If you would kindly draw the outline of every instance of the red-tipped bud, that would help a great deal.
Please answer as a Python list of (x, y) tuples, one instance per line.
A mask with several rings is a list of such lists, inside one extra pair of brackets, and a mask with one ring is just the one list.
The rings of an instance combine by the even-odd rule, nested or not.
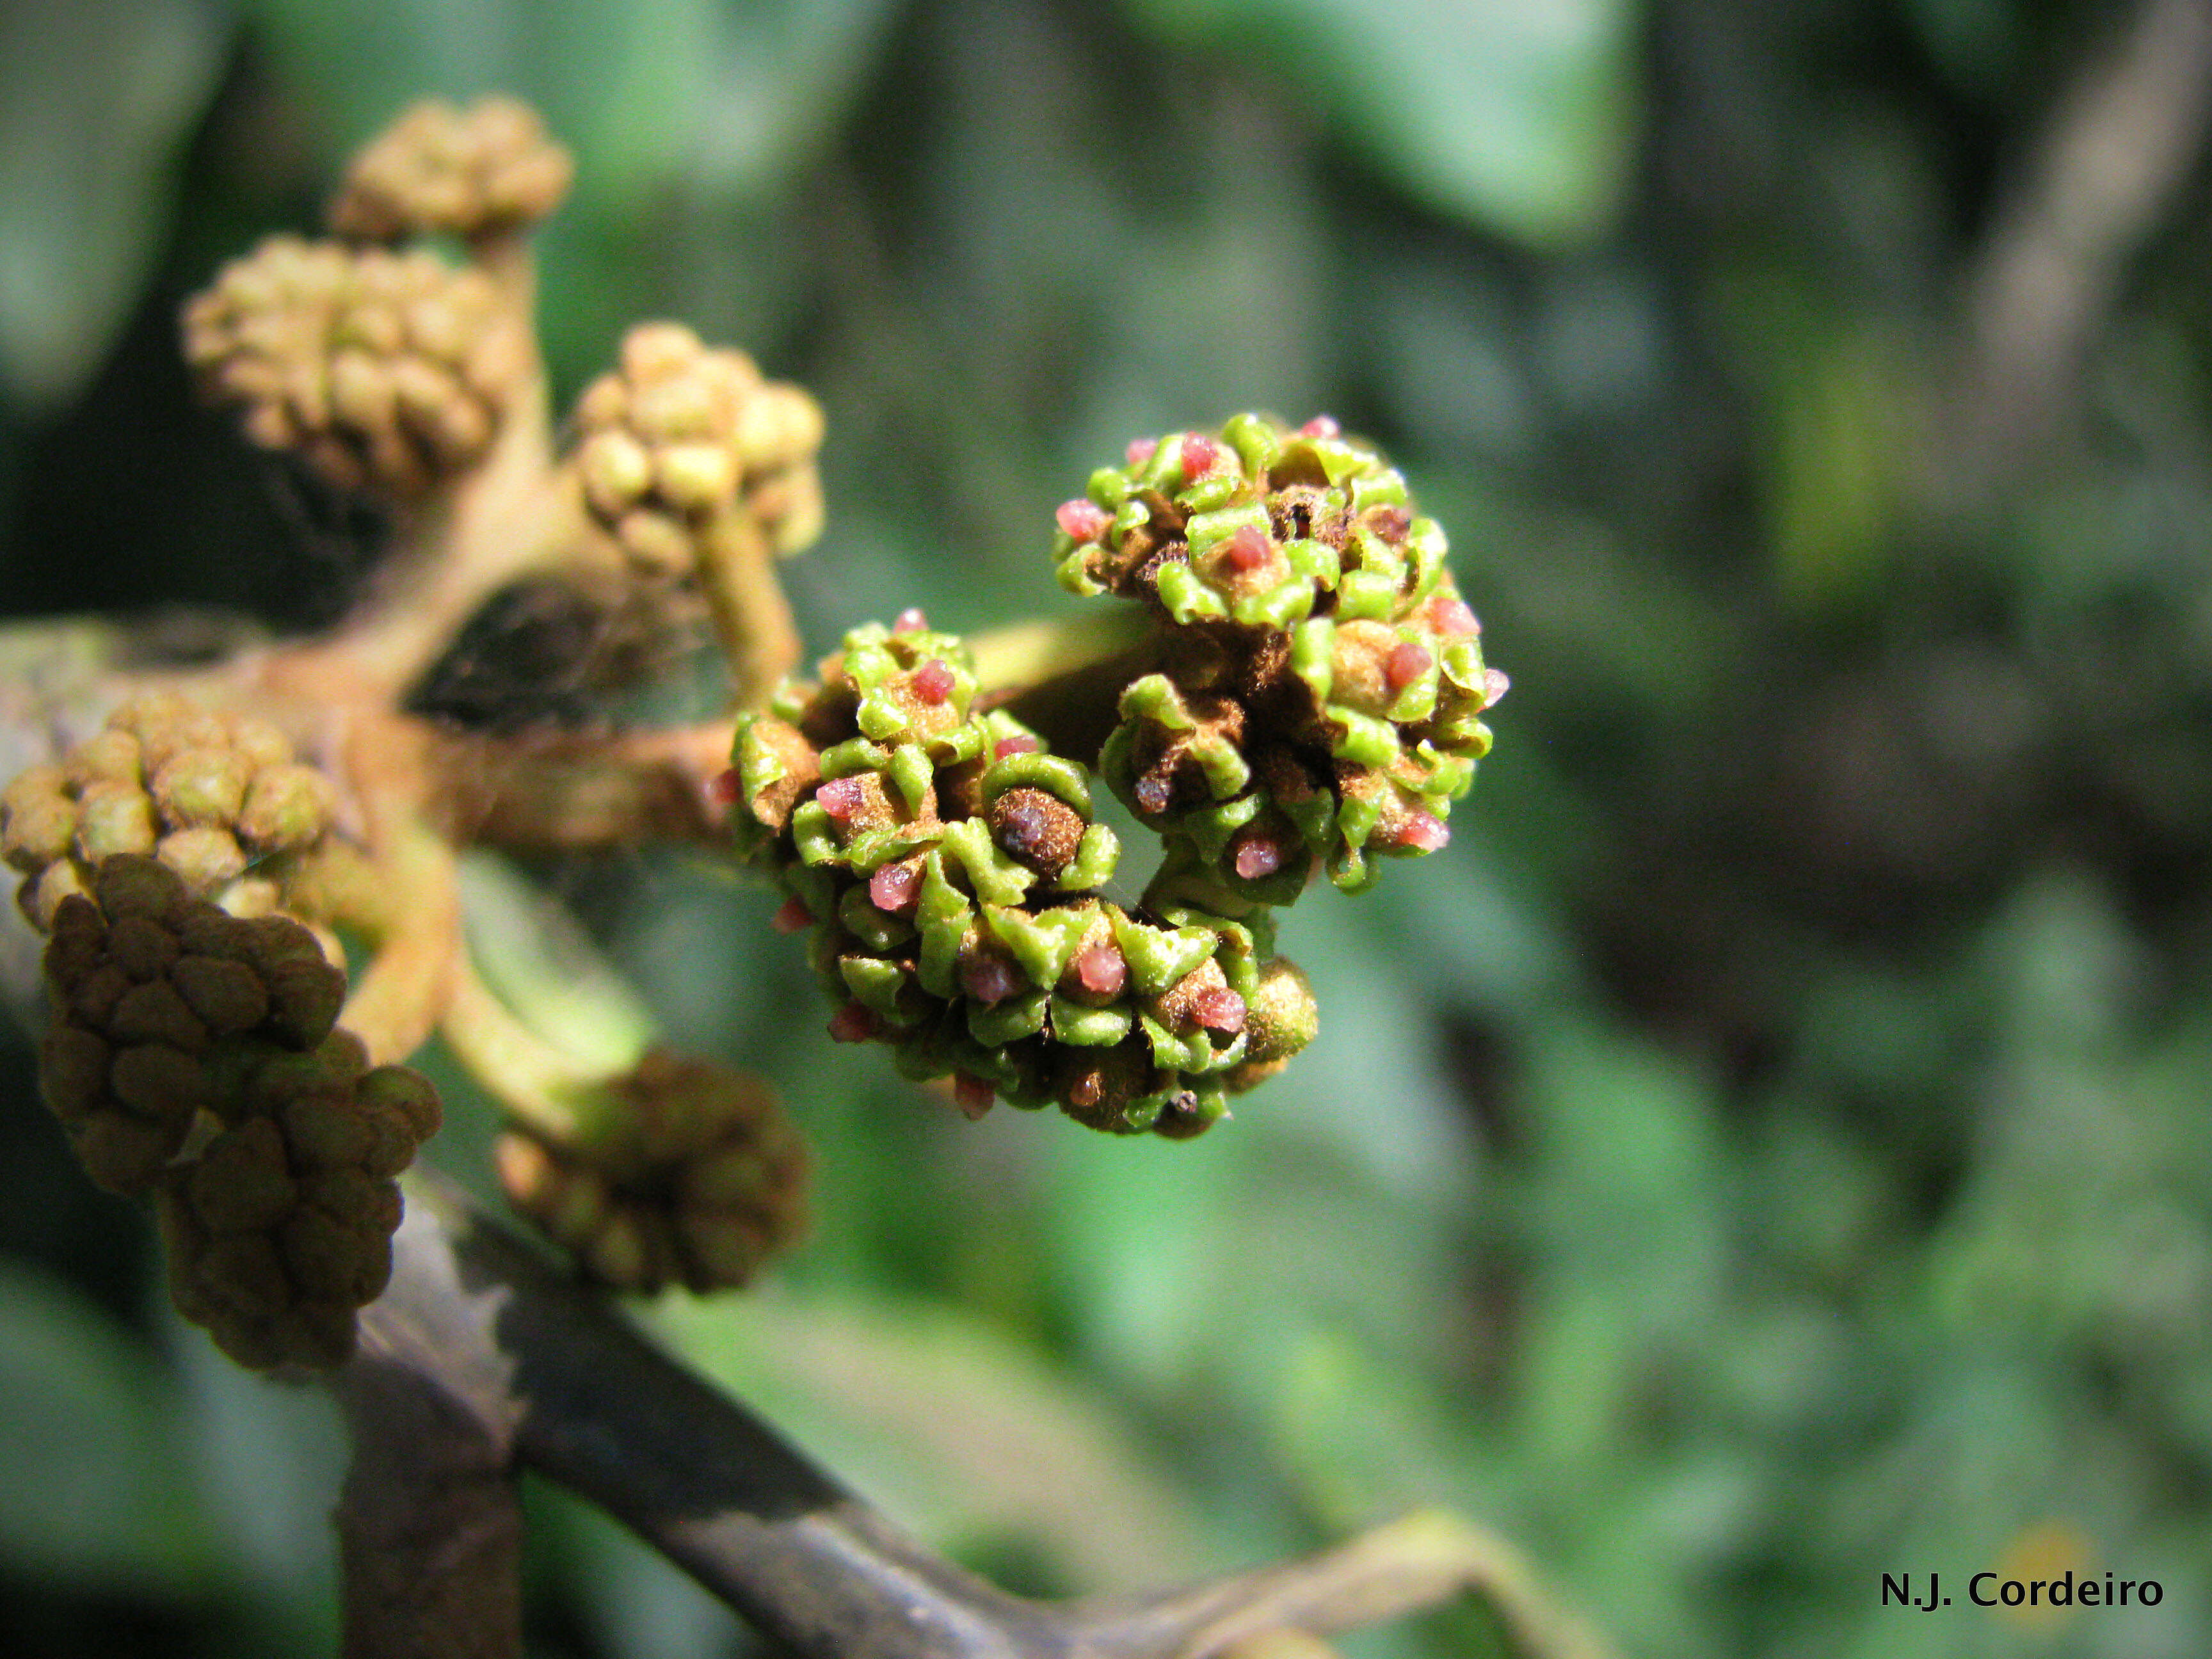
[(1223, 562), (1231, 570), (1240, 573), (1250, 572), (1267, 564), (1272, 554), (1272, 544), (1267, 534), (1254, 526), (1247, 525), (1238, 528), (1224, 550)]
[(1073, 962), (1079, 981), (1086, 991), (1100, 996), (1115, 996), (1124, 988), (1127, 979), (1127, 961), (1111, 940), (1103, 940), (1081, 951)]
[(1020, 987), (1019, 978), (1012, 966), (998, 957), (981, 952), (969, 958), (959, 969), (963, 988), (978, 1001), (990, 1006), (1014, 994)]
[(802, 931), (813, 924), (814, 917), (801, 900), (788, 898), (774, 915), (771, 925), (777, 932), (788, 934)]
[(1152, 460), (1158, 448), (1158, 441), (1153, 439), (1137, 439), (1130, 441), (1124, 451), (1127, 465), (1132, 469), (1141, 469)]
[(1480, 634), (1480, 623), (1469, 607), (1461, 599), (1440, 595), (1430, 602), (1426, 611), (1430, 624), (1438, 635), (1448, 637), (1462, 637)]
[(981, 1119), (989, 1109), (995, 1098), (995, 1090), (988, 1081), (964, 1072), (955, 1072), (953, 1078), (954, 1103), (957, 1108), (972, 1121)]
[(933, 706), (942, 705), (951, 695), (956, 684), (953, 671), (941, 659), (931, 659), (915, 672), (911, 683), (915, 693), (925, 702)]
[(841, 824), (848, 823), (866, 803), (866, 789), (860, 777), (855, 775), (830, 781), (821, 784), (814, 798), (831, 819)]
[(1330, 439), (1341, 435), (1341, 426), (1334, 417), (1322, 413), (1310, 419), (1299, 428), (1301, 434), (1310, 438)]
[(1492, 706), (1501, 700), (1510, 688), (1510, 679), (1504, 672), (1493, 668), (1486, 668), (1485, 675), (1485, 708)]
[(1394, 834), (1389, 836), (1386, 844), (1408, 848), (1421, 853), (1433, 853), (1446, 845), (1449, 838), (1449, 826), (1441, 819), (1424, 811), (1414, 810), (1408, 812)]
[(928, 624), (925, 613), (920, 608), (908, 608), (898, 614), (890, 630), (896, 635), (927, 630)]
[(1257, 880), (1275, 873), (1285, 863), (1284, 849), (1278, 840), (1263, 831), (1252, 831), (1244, 835), (1236, 842), (1232, 854), (1232, 866), (1237, 876), (1245, 880)]
[(854, 1003), (842, 1007), (828, 1024), (828, 1032), (832, 1038), (842, 1042), (859, 1042), (869, 1040), (878, 1033), (880, 1023), (877, 1015), (863, 1005)]
[(1082, 497), (1062, 502), (1055, 510), (1055, 518), (1060, 528), (1078, 543), (1097, 541), (1111, 522), (1110, 516), (1093, 502)]
[(1201, 991), (1191, 1002), (1191, 1015), (1197, 1025), (1231, 1036), (1243, 1030), (1248, 1012), (1243, 1000), (1234, 992), (1223, 986)]
[(997, 740), (994, 747), (994, 760), (1003, 759), (1012, 754), (1038, 751), (1040, 746), (1037, 739), (1025, 733), (1018, 733)]
[(876, 908), (887, 914), (902, 915), (912, 913), (918, 906), (921, 877), (918, 866), (895, 863), (884, 865), (869, 878), (868, 887), (870, 899)]
[(1416, 641), (1402, 641), (1391, 650), (1384, 662), (1384, 675), (1389, 688), (1394, 695), (1419, 679), (1433, 667), (1435, 659), (1431, 653)]
[(1220, 447), (1213, 440), (1201, 434), (1190, 433), (1182, 439), (1180, 457), (1182, 476), (1187, 482), (1202, 477), (1214, 467), (1220, 457)]

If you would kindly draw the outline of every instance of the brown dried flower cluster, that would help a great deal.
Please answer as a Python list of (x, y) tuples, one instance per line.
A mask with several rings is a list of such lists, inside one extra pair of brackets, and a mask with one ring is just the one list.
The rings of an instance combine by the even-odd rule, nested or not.
[(501, 1183), (515, 1206), (570, 1251), (591, 1278), (615, 1288), (650, 1292), (678, 1282), (696, 1293), (744, 1285), (767, 1257), (790, 1245), (805, 1231), (808, 1158), (799, 1133), (763, 1081), (706, 1060), (654, 1050), (611, 1086), (620, 1103), (609, 1132), (588, 1144), (564, 1143), (518, 1129), (502, 1136), (495, 1152)]

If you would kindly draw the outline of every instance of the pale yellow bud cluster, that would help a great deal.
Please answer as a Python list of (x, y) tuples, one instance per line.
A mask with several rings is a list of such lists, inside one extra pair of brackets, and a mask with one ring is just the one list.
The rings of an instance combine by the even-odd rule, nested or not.
[(823, 417), (815, 399), (798, 386), (763, 381), (750, 358), (735, 350), (707, 349), (693, 331), (673, 322), (634, 327), (623, 342), (620, 367), (589, 386), (576, 408), (580, 440), (574, 460), (590, 509), (641, 574), (672, 579), (688, 574), (696, 562), (696, 538), (708, 521), (741, 502), (779, 554), (794, 554), (812, 542), (821, 531), (823, 505), (814, 459), (823, 437)]
[(766, 1259), (795, 1242), (805, 1231), (808, 1156), (797, 1129), (759, 1079), (710, 1062), (656, 1051), (610, 1086), (617, 1100), (605, 1132), (588, 1146), (559, 1142), (522, 1130), (509, 1131), (496, 1146), (496, 1163), (503, 1187), (516, 1208), (572, 1253), (586, 1275), (613, 1288), (652, 1292), (676, 1282), (700, 1293), (744, 1285)]
[(295, 451), (331, 483), (410, 498), (422, 495), (482, 457), (535, 362), (529, 326), (483, 270), (453, 268), (429, 252), (360, 248), (277, 235), (223, 269), (212, 286), (185, 307), (185, 356), (216, 399), (241, 408), (247, 435), (264, 447)]
[(192, 896), (206, 897), (230, 889), (252, 864), (311, 848), (326, 832), (331, 808), (331, 785), (316, 769), (296, 762), (289, 742), (274, 726), (256, 718), (213, 713), (174, 693), (136, 697), (113, 711), (103, 730), (54, 763), (28, 769), (0, 793), (0, 855), (26, 875), (17, 901), (35, 927), (49, 928), (64, 898), (89, 891), (93, 870), (103, 860), (119, 854), (153, 856), (179, 877)]
[(415, 104), (355, 157), (328, 216), (332, 230), (343, 237), (387, 242), (424, 233), (448, 233), (474, 240), (525, 229), (549, 215), (567, 193), (574, 171), (568, 152), (550, 138), (535, 111), (511, 98), (489, 97), (464, 110), (441, 100)]

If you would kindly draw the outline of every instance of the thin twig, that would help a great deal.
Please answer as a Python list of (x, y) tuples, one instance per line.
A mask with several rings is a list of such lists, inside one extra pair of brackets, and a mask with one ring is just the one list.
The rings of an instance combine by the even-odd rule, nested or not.
[(2202, 148), (2212, 106), (2212, 0), (2145, 0), (2116, 49), (2096, 60), (2058, 106), (2051, 128), (1990, 231), (1971, 276), (1970, 358), (1965, 376), (1966, 431), (1985, 460), (2009, 456), (2048, 430), (2131, 255), (2179, 188)]

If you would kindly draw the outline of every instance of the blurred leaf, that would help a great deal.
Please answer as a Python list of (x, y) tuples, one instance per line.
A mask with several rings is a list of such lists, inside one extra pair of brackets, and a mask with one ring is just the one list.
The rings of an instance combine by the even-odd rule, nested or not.
[(150, 1354), (132, 1345), (91, 1302), (61, 1282), (16, 1264), (0, 1261), (0, 1560), (9, 1571), (115, 1595), (189, 1597), (219, 1573), (187, 1472), (174, 1455), (173, 1426), (181, 1402)]
[(312, 88), (332, 115), (332, 137), (341, 147), (359, 143), (417, 98), (467, 99), (501, 91), (534, 101), (556, 135), (579, 154), (577, 207), (586, 214), (637, 214), (652, 194), (686, 187), (720, 195), (757, 195), (778, 179), (800, 147), (828, 132), (857, 85), (893, 0), (724, 6), (708, 0), (598, 0), (579, 4), (543, 0), (398, 0), (372, 8), (342, 0), (249, 0), (249, 14), (270, 39), (279, 65)]
[(95, 369), (136, 300), (168, 224), (178, 151), (215, 87), (227, 33), (204, 0), (14, 0), (0, 12), (0, 386), (33, 408), (49, 408), (73, 398)]
[(1258, 52), (1305, 93), (1385, 176), (1436, 212), (1543, 247), (1588, 239), (1609, 225), (1626, 181), (1634, 125), (1634, 41), (1638, 18), (1633, 0), (1457, 0), (1457, 3), (1400, 3), (1398, 0), (1129, 0), (1136, 17), (1166, 39)]
[(1150, 1475), (1134, 1438), (1083, 1388), (987, 1324), (943, 1306), (833, 1293), (791, 1293), (710, 1302), (671, 1296), (655, 1310), (654, 1322), (706, 1374), (739, 1395), (908, 1525), (944, 1541), (991, 1541), (1011, 1535), (1030, 1542), (1079, 1589), (1130, 1589), (1186, 1577), (1191, 1570), (1193, 1521), (1170, 1490)]

